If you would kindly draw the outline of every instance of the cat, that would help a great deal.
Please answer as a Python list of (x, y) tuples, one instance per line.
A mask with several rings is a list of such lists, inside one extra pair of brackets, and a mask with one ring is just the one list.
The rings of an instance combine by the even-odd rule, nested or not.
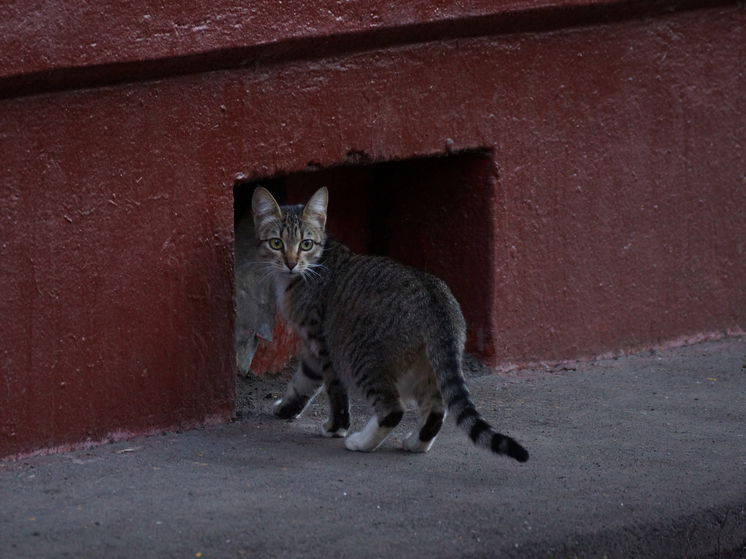
[[(383, 256), (358, 255), (326, 233), (328, 190), (322, 186), (305, 205), (281, 207), (266, 189), (257, 187), (251, 199), (258, 252), (273, 279), (278, 308), (302, 339), (302, 350), (297, 370), (283, 397), (275, 402), (272, 414), (285, 419), (298, 417), (323, 385), (329, 398), (330, 416), (320, 427), (324, 437), (344, 437), (345, 448), (355, 451), (374, 451), (403, 418), (405, 401), (415, 401), (421, 417), (418, 427), (403, 440), (403, 448), (415, 452), (429, 451), (449, 410), (474, 444), (525, 463), (529, 453), (515, 440), (492, 430), (476, 409), (467, 388), (461, 367), (465, 341), (465, 322), (459, 306), (444, 281)], [(361, 431), (348, 434), (351, 422), (348, 391), (363, 397), (375, 412)]]

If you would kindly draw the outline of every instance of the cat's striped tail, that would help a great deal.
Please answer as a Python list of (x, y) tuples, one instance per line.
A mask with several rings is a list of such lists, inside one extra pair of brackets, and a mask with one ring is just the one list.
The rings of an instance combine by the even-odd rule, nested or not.
[(457, 374), (450, 374), (444, 379), (438, 378), (438, 382), (444, 402), (455, 419), (457, 426), (465, 432), (476, 446), (485, 448), (497, 454), (507, 455), (521, 462), (526, 462), (529, 457), (528, 452), (516, 441), (512, 438), (495, 431), (485, 420), (477, 410), (472, 400), (459, 367)]
[(529, 457), (528, 452), (512, 438), (497, 432), (489, 425), (477, 410), (468, 389), (462, 372), (463, 334), (463, 318), (455, 300), (449, 300), (444, 314), (451, 315), (452, 322), (451, 326), (462, 326), (448, 332), (441, 329), (426, 346), (428, 357), (434, 370), (443, 401), (455, 419), (457, 426), (465, 432), (475, 445), (488, 449), (494, 453), (509, 456), (521, 462), (526, 462)]
[(475, 407), (463, 378), (459, 375), (448, 380), (450, 385), (446, 390), (441, 389), (445, 401), (456, 419), (456, 423), (469, 437), (474, 444), (490, 450), (496, 454), (503, 454), (522, 462), (528, 461), (528, 451), (512, 438), (497, 432), (487, 423)]

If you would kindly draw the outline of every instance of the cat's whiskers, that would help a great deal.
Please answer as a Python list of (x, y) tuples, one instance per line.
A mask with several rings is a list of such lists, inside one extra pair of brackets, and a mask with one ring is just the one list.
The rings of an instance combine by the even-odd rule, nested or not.
[(247, 261), (236, 267), (236, 270), (242, 270), (250, 266), (258, 266), (265, 267), (274, 265), (273, 263), (261, 260), (255, 261)]
[(312, 264), (310, 263), (306, 264), (306, 265), (304, 269), (304, 273), (309, 273), (315, 275), (319, 275), (319, 274), (316, 270), (312, 269), (316, 267)]
[(306, 284), (307, 285), (309, 285), (309, 280), (311, 282), (310, 283), (314, 283), (319, 279), (318, 276), (313, 274), (315, 273), (310, 270), (311, 269), (307, 269), (302, 272), (301, 271), (301, 276)]
[(278, 273), (281, 273), (282, 269), (274, 262), (249, 262), (237, 268), (239, 270), (248, 265), (259, 266), (258, 271), (260, 274), (257, 278), (257, 282), (263, 282), (269, 279), (274, 280)]
[(322, 270), (322, 271), (327, 270), (328, 272), (328, 268), (322, 264), (318, 263), (307, 263), (306, 267), (303, 271), (303, 274), (308, 274), (309, 278), (315, 282), (320, 281), (323, 277), (321, 273), (313, 268), (318, 268)]
[(276, 277), (278, 275), (278, 271), (276, 269), (272, 268), (271, 267), (264, 275), (259, 278), (259, 282), (263, 282), (269, 279), (273, 281)]
[(258, 273), (256, 279), (257, 282), (262, 283), (268, 280), (274, 281), (278, 274), (281, 274), (285, 269), (284, 264), (281, 265), (275, 262), (251, 261), (253, 262), (247, 262), (237, 267), (236, 272), (242, 272), (246, 268), (250, 266), (256, 269)]
[(319, 278), (323, 277), (322, 276), (322, 272), (330, 271), (328, 267), (321, 263), (308, 263), (307, 268), (308, 272)]

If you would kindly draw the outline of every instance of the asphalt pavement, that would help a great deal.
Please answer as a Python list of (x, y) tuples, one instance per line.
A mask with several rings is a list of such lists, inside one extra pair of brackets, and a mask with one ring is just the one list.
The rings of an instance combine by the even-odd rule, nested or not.
[[(411, 454), (400, 449), (401, 441), (415, 421), (411, 412), (378, 451), (366, 454), (347, 451), (341, 439), (326, 439), (318, 434), (327, 409), (322, 395), (299, 420), (283, 421), (270, 416), (270, 405), (282, 391), (285, 379), (241, 378), (237, 419), (226, 425), (133, 439), (76, 452), (0, 462), (0, 558), (238, 558), (500, 558), (585, 559), (746, 557), (746, 337), (729, 339), (599, 361), (546, 365), (500, 374), (471, 365), (469, 384), (480, 411), (496, 428), (520, 441), (531, 454), (525, 465), (476, 449), (449, 418), (429, 454)], [(354, 427), (361, 428), (368, 414), (357, 406), (353, 411)]]

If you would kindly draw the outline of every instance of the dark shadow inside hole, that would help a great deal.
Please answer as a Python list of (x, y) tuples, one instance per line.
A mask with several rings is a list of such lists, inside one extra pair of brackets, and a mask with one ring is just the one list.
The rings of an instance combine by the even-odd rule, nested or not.
[(329, 189), (328, 231), (355, 251), (368, 254), (385, 255), (433, 274), (447, 282), (461, 306), (469, 327), (467, 349), (476, 354), (492, 351), (489, 298), (492, 258), (490, 254), (494, 223), (491, 206), (496, 173), (490, 151), (460, 152), (454, 155), (372, 164), (346, 165), (236, 184), (234, 190), (236, 240), (237, 358), (241, 370), (247, 369), (257, 345), (256, 334), (271, 342), (274, 319), (274, 297), (267, 294), (269, 288), (260, 281), (265, 272), (255, 263), (251, 199), (254, 189), (260, 185), (268, 189), (280, 204), (303, 204), (322, 185)]

